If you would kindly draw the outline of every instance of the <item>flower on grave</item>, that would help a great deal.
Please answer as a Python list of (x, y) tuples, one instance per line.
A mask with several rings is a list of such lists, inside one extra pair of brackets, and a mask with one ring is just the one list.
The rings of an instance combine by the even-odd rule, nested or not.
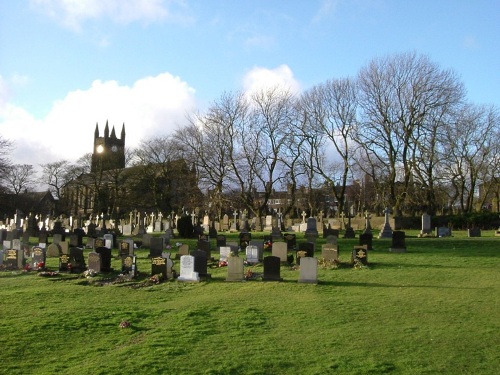
[(131, 327), (131, 323), (128, 321), (122, 321), (119, 326), (121, 328), (129, 328)]
[(37, 265), (37, 269), (39, 270), (43, 270), (45, 267), (45, 263), (43, 262), (39, 262)]
[(159, 284), (161, 281), (163, 277), (163, 275), (161, 274), (156, 274), (152, 276), (151, 275), (150, 281), (154, 283), (155, 284)]
[(31, 271), (31, 266), (28, 264), (27, 263), (24, 267), (24, 271), (27, 272)]
[(97, 272), (96, 271), (92, 269), (89, 269), (85, 271), (84, 270), (83, 275), (84, 277), (89, 278), (93, 277), (97, 275)]
[(219, 262), (219, 267), (225, 267), (229, 264), (227, 263), (229, 262), (222, 260), (220, 261)]
[(251, 279), (254, 275), (253, 271), (252, 269), (248, 269), (245, 274), (245, 276), (244, 276), (246, 280), (247, 280)]
[(182, 243), (178, 242), (176, 244), (177, 248), (178, 247), (182, 246)]
[(166, 249), (170, 249), (173, 247), (170, 245), (166, 245)]
[(270, 240), (265, 242), (264, 243), (264, 248), (265, 250), (269, 250), (272, 249), (272, 241)]

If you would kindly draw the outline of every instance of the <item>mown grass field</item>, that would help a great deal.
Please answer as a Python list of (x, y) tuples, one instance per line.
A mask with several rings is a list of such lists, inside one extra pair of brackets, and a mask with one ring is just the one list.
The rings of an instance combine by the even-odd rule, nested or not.
[[(298, 283), (299, 271), (286, 266), (281, 267), (282, 282), (249, 281), (240, 283), (226, 283), (227, 268), (211, 268), (212, 280), (198, 283), (163, 282), (156, 285), (145, 286), (151, 271), (146, 249), (138, 250), (140, 278), (135, 282), (98, 286), (77, 275), (67, 274), (51, 278), (38, 277), (36, 272), (0, 271), (0, 373), (7, 374), (382, 374), (498, 374), (500, 363), (500, 241), (491, 230), (479, 238), (467, 238), (464, 232), (455, 232), (452, 238), (407, 238), (408, 253), (389, 253), (390, 240), (374, 240), (374, 251), (369, 252), (369, 268), (353, 269), (349, 264), (351, 249), (359, 240), (339, 239), (341, 266), (337, 269), (320, 269), (318, 285)], [(49, 257), (47, 266), (57, 270), (57, 259)], [(319, 238), (316, 256), (320, 257), (323, 240)], [(131, 328), (119, 328), (121, 321), (130, 321)], [(119, 259), (114, 259), (113, 267), (119, 270)], [(262, 273), (262, 266), (256, 265), (253, 270)], [(114, 278), (113, 273), (95, 279)], [(180, 242), (195, 243), (191, 240), (174, 239)]]

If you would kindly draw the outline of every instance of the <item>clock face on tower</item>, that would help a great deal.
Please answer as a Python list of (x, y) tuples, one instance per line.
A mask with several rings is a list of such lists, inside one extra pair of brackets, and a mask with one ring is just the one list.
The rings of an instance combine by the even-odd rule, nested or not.
[(118, 150), (118, 147), (114, 145), (114, 147), (113, 145), (111, 149), (114, 153), (115, 152)]
[(104, 146), (102, 145), (98, 145), (96, 148), (96, 152), (100, 154), (101, 153), (104, 151)]

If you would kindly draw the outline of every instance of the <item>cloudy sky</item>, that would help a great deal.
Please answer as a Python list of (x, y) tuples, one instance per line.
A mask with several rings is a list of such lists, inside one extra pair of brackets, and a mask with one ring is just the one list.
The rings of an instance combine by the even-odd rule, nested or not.
[(11, 158), (16, 163), (37, 165), (63, 159), (73, 161), (92, 150), (95, 125), (99, 123), (102, 132), (107, 120), (120, 131), (123, 122), (126, 127), (128, 148), (136, 146), (140, 140), (152, 135), (166, 135), (183, 124), (187, 113), (204, 109), (225, 91), (250, 90), (260, 85), (280, 82), (298, 92), (329, 79), (353, 76), (371, 59), (395, 53), (413, 51), (427, 55), (443, 68), (455, 70), (461, 77), (468, 91), (468, 99), (474, 103), (500, 105), (500, 0), (153, 0), (0, 0), (0, 135), (13, 141), (16, 146)]

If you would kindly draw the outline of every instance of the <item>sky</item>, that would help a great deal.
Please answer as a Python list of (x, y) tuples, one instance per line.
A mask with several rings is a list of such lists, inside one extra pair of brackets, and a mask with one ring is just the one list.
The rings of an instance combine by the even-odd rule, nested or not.
[(353, 77), (373, 59), (410, 51), (425, 55), (444, 69), (453, 69), (467, 88), (467, 99), (473, 103), (500, 106), (500, 0), (159, 0), (0, 0), (0, 136), (12, 141), (15, 147), (10, 156), (13, 163), (38, 165), (61, 160), (74, 161), (92, 151), (95, 126), (99, 125), (102, 136), (106, 121), (119, 133), (124, 123), (126, 131), (126, 147), (133, 148), (150, 137), (168, 135), (184, 125), (189, 114), (204, 110), (225, 92), (250, 91), (268, 85), (282, 84), (297, 94), (329, 79)]

